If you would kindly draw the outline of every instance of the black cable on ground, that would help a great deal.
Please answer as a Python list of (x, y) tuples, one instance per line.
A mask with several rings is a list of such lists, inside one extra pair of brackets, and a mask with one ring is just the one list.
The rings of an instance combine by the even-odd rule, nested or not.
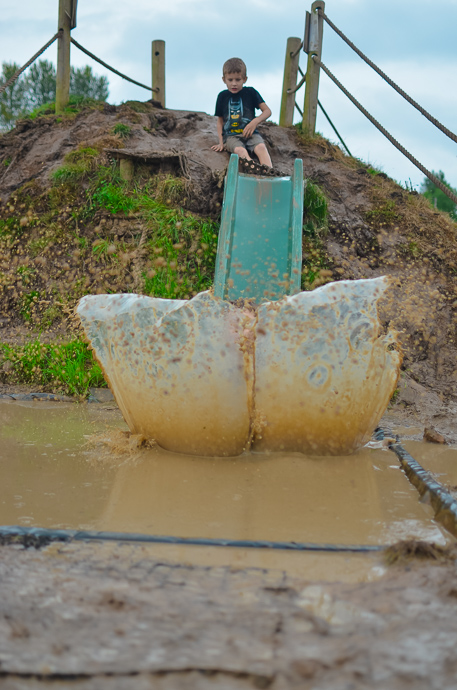
[[(457, 502), (450, 492), (441, 484), (435, 480), (431, 474), (427, 471), (406, 451), (397, 438), (395, 442), (390, 442), (389, 447), (397, 456), (406, 475), (409, 480), (424, 499), (429, 499), (435, 514), (435, 519), (441, 523), (453, 536), (457, 537)], [(375, 437), (379, 439), (388, 438), (394, 436), (385, 429), (379, 427), (375, 433)]]
[(286, 542), (255, 541), (249, 540), (211, 539), (194, 537), (184, 538), (179, 537), (129, 533), (70, 530), (60, 530), (15, 526), (0, 526), (0, 544), (7, 544), (18, 543), (28, 547), (40, 548), (53, 542), (96, 541), (112, 541), (126, 543), (138, 543), (186, 545), (226, 547), (315, 552), (350, 553), (365, 553), (381, 551), (388, 547), (381, 545), (351, 545)]

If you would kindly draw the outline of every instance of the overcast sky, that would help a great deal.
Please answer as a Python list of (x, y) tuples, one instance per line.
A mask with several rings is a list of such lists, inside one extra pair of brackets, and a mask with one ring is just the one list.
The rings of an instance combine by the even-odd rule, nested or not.
[[(151, 40), (166, 40), (166, 104), (168, 108), (198, 110), (213, 114), (216, 95), (223, 87), (221, 80), (222, 63), (229, 57), (240, 56), (248, 65), (248, 84), (257, 88), (273, 112), (271, 120), (278, 122), (286, 41), (289, 36), (303, 37), (305, 11), (310, 9), (312, 1), (286, 0), (244, 0), (238, 5), (226, 0), (138, 0), (134, 3), (116, 0), (79, 0), (77, 23), (72, 36), (81, 44), (120, 71), (143, 83), (151, 82)], [(457, 0), (443, 0), (435, 5), (423, 0), (326, 0), (325, 13), (350, 40), (413, 98), (449, 129), (457, 133), (457, 52), (456, 48)], [(389, 132), (429, 170), (443, 170), (448, 181), (457, 188), (457, 145), (437, 129), (397, 94), (342, 41), (329, 25), (325, 24), (322, 60), (339, 80)], [(319, 99), (353, 155), (385, 172), (400, 183), (419, 189), (424, 176), (369, 122), (323, 73), (320, 82)], [(2, 61), (24, 63), (56, 32), (58, 0), (1, 0), (0, 57)], [(111, 103), (119, 103), (128, 99), (147, 100), (149, 92), (120, 79), (72, 46), (72, 64), (78, 67), (89, 63), (97, 74), (105, 74), (109, 79)], [(335, 142), (336, 137), (320, 111), (316, 130)], [(56, 62), (55, 43), (43, 56)], [(303, 106), (304, 89), (297, 94), (298, 103)], [(302, 53), (300, 64), (306, 70), (306, 55)]]

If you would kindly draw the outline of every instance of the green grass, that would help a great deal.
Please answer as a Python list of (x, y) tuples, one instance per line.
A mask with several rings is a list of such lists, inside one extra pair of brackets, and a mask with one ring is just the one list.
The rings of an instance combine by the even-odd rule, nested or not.
[[(133, 185), (123, 181), (114, 167), (100, 167), (88, 191), (88, 204), (93, 215), (102, 209), (112, 214), (134, 214), (137, 221), (137, 233), (133, 240), (137, 247), (141, 241), (141, 249), (146, 260), (141, 270), (143, 285), (141, 290), (144, 294), (165, 298), (186, 298), (211, 287), (213, 280), (218, 232), (218, 224), (206, 218), (202, 218), (173, 205), (184, 194), (184, 180), (169, 175), (163, 176), (158, 180), (148, 178)], [(110, 255), (112, 259), (122, 258), (119, 248), (105, 238), (100, 238), (92, 248), (92, 253), (101, 258)]]
[(21, 346), (14, 346), (4, 343), (0, 345), (0, 363), (4, 367), (6, 362), (10, 363), (8, 369), (8, 380), (12, 383), (37, 385), (53, 392), (83, 397), (87, 397), (90, 387), (101, 387), (106, 385), (99, 365), (94, 361), (92, 353), (87, 344), (77, 339), (63, 344), (43, 344), (38, 339)]
[[(98, 101), (94, 99), (80, 96), (70, 95), (69, 102), (56, 121), (62, 121), (62, 116), (73, 116), (85, 108), (100, 109), (103, 105), (104, 101)], [(39, 106), (24, 116), (24, 119), (29, 119), (34, 120), (39, 117), (55, 115), (55, 101), (53, 101)]]
[(123, 123), (117, 123), (112, 129), (112, 134), (117, 135), (122, 139), (126, 139), (130, 137), (131, 135), (131, 127)]
[(399, 220), (401, 216), (398, 211), (394, 200), (388, 200), (383, 204), (367, 212), (365, 215), (367, 221), (373, 224), (391, 225)]
[(51, 174), (51, 178), (55, 184), (61, 184), (67, 182), (75, 182), (80, 180), (86, 176), (94, 169), (95, 160), (98, 155), (98, 151), (90, 147), (85, 147), (72, 152), (66, 155), (64, 161), (66, 162)]
[(325, 195), (322, 189), (316, 184), (308, 180), (305, 186), (304, 195), (304, 201), (305, 219), (304, 230), (305, 234), (312, 235), (324, 233), (328, 231), (328, 203)]

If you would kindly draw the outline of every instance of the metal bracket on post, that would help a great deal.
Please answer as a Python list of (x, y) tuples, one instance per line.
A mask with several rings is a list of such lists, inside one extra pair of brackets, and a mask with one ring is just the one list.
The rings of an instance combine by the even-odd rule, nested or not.
[(76, 28), (77, 22), (77, 6), (78, 0), (71, 0), (70, 17), (70, 28), (71, 30), (75, 28)]
[(309, 11), (306, 11), (305, 20), (305, 29), (303, 45), (303, 51), (308, 54), (309, 52), (309, 44), (310, 24), (310, 20), (311, 16)]
[(319, 78), (320, 71), (313, 59), (315, 55), (320, 61), (321, 57), (323, 34), (323, 19), (318, 10), (325, 11), (325, 2), (322, 0), (317, 0), (312, 4), (311, 13), (307, 13), (305, 31), (304, 51), (308, 53), (305, 96), (303, 118), (303, 130), (309, 134), (314, 136), (315, 130), (317, 113)]

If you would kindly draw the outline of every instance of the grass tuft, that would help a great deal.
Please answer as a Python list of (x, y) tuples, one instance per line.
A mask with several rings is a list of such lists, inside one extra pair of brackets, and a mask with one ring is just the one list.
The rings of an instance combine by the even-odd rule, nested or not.
[(4, 343), (0, 345), (0, 364), (4, 371), (8, 371), (8, 381), (12, 383), (36, 385), (55, 393), (62, 393), (82, 397), (87, 397), (90, 387), (101, 387), (106, 385), (101, 369), (94, 359), (91, 351), (86, 343), (76, 339), (64, 344), (44, 344), (38, 338), (23, 345), (15, 346)]

